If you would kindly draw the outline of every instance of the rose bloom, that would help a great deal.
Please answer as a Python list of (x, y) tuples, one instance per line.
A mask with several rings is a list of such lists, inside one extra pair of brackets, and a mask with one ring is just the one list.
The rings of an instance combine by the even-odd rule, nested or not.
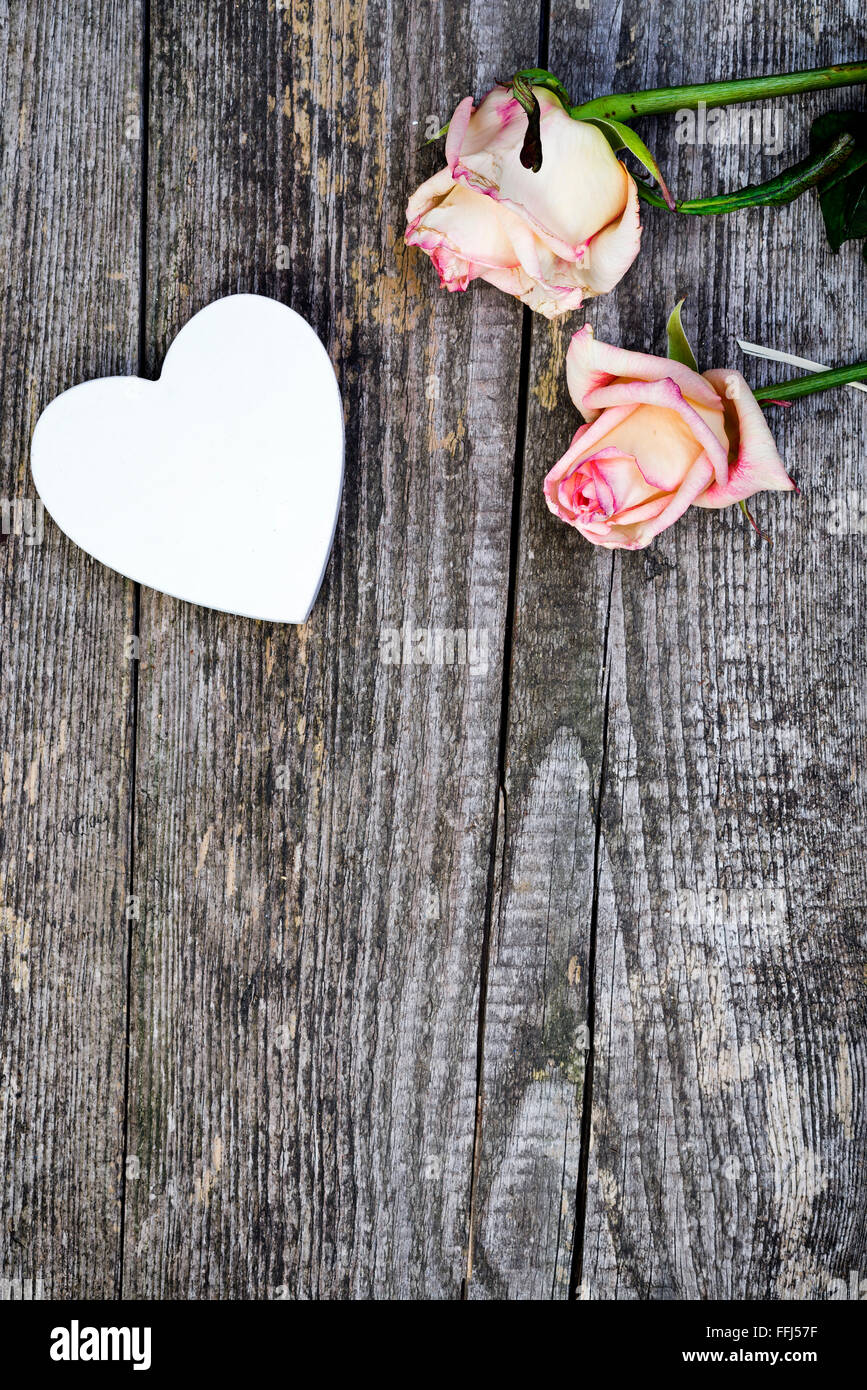
[(617, 284), (636, 257), (641, 240), (636, 184), (599, 129), (569, 116), (556, 96), (543, 87), (532, 88), (540, 106), (542, 165), (537, 174), (521, 166), (520, 153), (527, 130), (527, 115), (509, 88), (496, 87), (475, 108), (471, 96), (460, 103), (450, 123), (446, 143), (447, 167), (423, 184), (408, 201), (406, 243), (422, 247), (436, 266), (443, 288), (462, 291), (477, 277), (488, 281), (550, 318), (579, 307), (585, 299), (607, 292)]
[(545, 478), (544, 491), (549, 509), (595, 544), (610, 548), (641, 549), (692, 506), (723, 508), (763, 490), (792, 490), (794, 485), (786, 473), (758, 403), (740, 373), (714, 369), (700, 374), (673, 360), (625, 350), (596, 341), (589, 324), (574, 335), (566, 358), (569, 393), (587, 423), (578, 429), (568, 450)]

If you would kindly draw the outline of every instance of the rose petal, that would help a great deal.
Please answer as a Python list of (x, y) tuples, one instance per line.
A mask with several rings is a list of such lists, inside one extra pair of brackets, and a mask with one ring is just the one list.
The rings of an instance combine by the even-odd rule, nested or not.
[[(606, 436), (606, 441), (622, 452), (636, 458), (638, 468), (650, 488), (669, 493), (677, 489), (686, 477), (695, 461), (704, 450), (689, 423), (668, 406), (641, 403), (631, 410), (627, 418)], [(637, 392), (646, 395), (658, 389), (658, 383), (636, 383)], [(601, 418), (604, 423), (608, 418), (611, 410), (605, 410)]]
[(730, 434), (738, 440), (736, 463), (730, 469), (727, 484), (711, 486), (695, 504), (706, 507), (724, 507), (765, 490), (793, 491), (795, 485), (787, 474), (760, 406), (742, 375), (738, 372), (712, 368), (704, 375), (717, 391), (725, 406)]
[(659, 533), (670, 526), (685, 513), (690, 506), (695, 504), (713, 478), (714, 474), (713, 463), (703, 453), (696, 461), (687, 477), (661, 513), (642, 527), (642, 546), (646, 546)]
[[(690, 467), (700, 449), (705, 451), (713, 463), (717, 482), (724, 485), (728, 477), (728, 448), (720, 436), (725, 437), (724, 430), (714, 431), (703, 416), (687, 401), (680, 387), (670, 377), (659, 380), (615, 381), (608, 385), (595, 387), (584, 395), (584, 403), (595, 409), (629, 405), (656, 406), (675, 412), (686, 425), (696, 444), (696, 451), (690, 459), (684, 449), (684, 434), (671, 432), (671, 422), (649, 414), (643, 419), (646, 435), (632, 448), (621, 438), (612, 441), (636, 454), (647, 480), (662, 488), (668, 489), (675, 485), (672, 470), (679, 461), (682, 467), (675, 481), (683, 477), (684, 467)], [(679, 446), (676, 459), (673, 450)], [(633, 425), (639, 426), (638, 416)]]
[(647, 501), (657, 493), (658, 489), (648, 483), (634, 455), (612, 446), (600, 450), (588, 459), (582, 459), (578, 466), (582, 469), (590, 463), (594, 464), (597, 471), (605, 481), (612, 495), (613, 502), (612, 513), (620, 513)]
[(596, 419), (590, 424), (582, 425), (574, 434), (568, 450), (552, 468), (548, 476), (557, 478), (570, 471), (578, 460), (589, 455), (598, 447), (603, 447), (602, 443), (615, 427), (630, 415), (635, 407), (620, 407), (613, 409), (603, 417)]
[(515, 268), (515, 252), (504, 226), (503, 220), (482, 196), (453, 183), (449, 195), (415, 221), (404, 236), (408, 244), (419, 246), (429, 254), (439, 269), (446, 250), (450, 259), (458, 259), (471, 268), (469, 279), (482, 275), (485, 267)]
[(628, 188), (626, 205), (621, 215), (589, 239), (582, 261), (582, 269), (587, 289), (595, 296), (608, 292), (618, 284), (632, 264), (640, 250), (641, 228), (637, 188), (633, 179), (624, 168)]
[(444, 168), (423, 183), (409, 199), (406, 210), (408, 230), (426, 213), (440, 202), (453, 189), (453, 182), (449, 168)]
[(598, 527), (591, 528), (575, 523), (577, 529), (594, 543), (607, 548), (624, 548), (632, 550), (646, 548), (655, 537), (681, 517), (706, 487), (713, 474), (712, 463), (702, 454), (697, 460), (679, 488), (666, 502), (664, 507), (654, 516), (644, 519), (639, 516), (631, 520), (628, 512), (622, 517), (616, 517), (605, 534), (600, 536)]
[[(527, 287), (519, 293), (513, 290), (521, 301), (536, 312), (551, 320), (566, 312), (581, 308), (584, 296), (583, 288), (579, 286), (572, 288), (566, 285), (559, 286), (547, 284), (543, 281), (532, 281), (522, 271), (522, 279)], [(499, 284), (494, 272), (485, 272), (483, 278), (494, 284)]]
[[(475, 113), (473, 98), (469, 95), (459, 103), (450, 121), (446, 137), (445, 153), (450, 177), (454, 179), (454, 171), (461, 149), (465, 142), (472, 118)], [(484, 126), (487, 118), (483, 115), (477, 121), (477, 126)], [(495, 97), (496, 92), (505, 93), (505, 89), (494, 89), (489, 98)], [(490, 102), (487, 109), (489, 115), (492, 108)], [(485, 108), (485, 101), (481, 106)]]
[(624, 350), (595, 339), (590, 325), (586, 324), (573, 336), (567, 355), (567, 384), (573, 401), (587, 421), (594, 420), (599, 410), (583, 403), (587, 394), (596, 388), (610, 384), (616, 378), (651, 381), (669, 378), (679, 387), (684, 397), (696, 403), (717, 408), (720, 396), (704, 378), (683, 364), (648, 354)]
[(603, 228), (620, 220), (629, 200), (629, 176), (599, 129), (569, 116), (556, 96), (545, 88), (534, 87), (534, 93), (539, 103), (543, 164), (540, 174), (524, 168), (519, 159), (528, 120), (517, 102), (502, 88), (495, 88), (468, 117), (467, 99), (459, 106), (449, 130), (447, 157), (453, 177), (485, 192), (526, 219), (556, 255), (567, 261), (583, 260), (587, 243)]

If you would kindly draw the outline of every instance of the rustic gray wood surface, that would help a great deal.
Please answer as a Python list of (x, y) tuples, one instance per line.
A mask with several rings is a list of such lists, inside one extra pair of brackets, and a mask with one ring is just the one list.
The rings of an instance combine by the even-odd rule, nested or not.
[[(0, 666), (0, 1164), (3, 1175), (0, 1293), (5, 1297), (111, 1296), (117, 1287), (120, 1251), (127, 977), (127, 893), (133, 728), (128, 637), (133, 628), (133, 586), (76, 550), (45, 517), (43, 540), (29, 472), (29, 439), (38, 415), (56, 393), (89, 376), (137, 370), (140, 143), (136, 138), (141, 36), (136, 14), (96, 2), (76, 9), (55, 5), (0, 7), (0, 295), (0, 496), (9, 503), (14, 528), (0, 544), (2, 627)], [(15, 502), (21, 534), (14, 534)]]
[[(546, 512), (540, 482), (578, 424), (563, 381), (565, 348), (583, 313), (551, 326), (485, 285), (447, 297), (427, 260), (402, 244), (405, 197), (443, 158), (423, 140), (464, 95), (541, 58), (579, 95), (829, 63), (864, 56), (857, 0), (810, 15), (782, 3), (497, 3), (119, 4), (37, 2), (0, 9), (0, 405), (2, 498), (33, 500), (28, 439), (40, 409), (72, 382), (107, 373), (157, 374), (172, 336), (206, 302), (241, 289), (275, 296), (308, 317), (335, 361), (346, 410), (347, 480), (333, 557), (315, 610), (303, 628), (250, 623), (137, 589), (73, 548), (47, 518), (41, 545), (15, 534), (0, 543), (0, 1069), (0, 1296), (235, 1298), (829, 1298), (867, 1272), (864, 781), (864, 396), (845, 390), (772, 412), (773, 428), (802, 494), (756, 499), (774, 545), (759, 544), (738, 511), (694, 513), (640, 555), (595, 551)], [(786, 209), (690, 221), (645, 209), (642, 255), (618, 290), (586, 311), (600, 338), (659, 352), (668, 310), (679, 294), (701, 365), (741, 366), (738, 335), (839, 364), (865, 354), (864, 270), (858, 246), (830, 254), (812, 195)], [(736, 186), (803, 152), (813, 112), (864, 100), (848, 92), (781, 103), (772, 132), (784, 149), (678, 145), (671, 117), (640, 126), (679, 194)], [(386, 634), (411, 629), (471, 630), (470, 661), (455, 665), (389, 664)]]

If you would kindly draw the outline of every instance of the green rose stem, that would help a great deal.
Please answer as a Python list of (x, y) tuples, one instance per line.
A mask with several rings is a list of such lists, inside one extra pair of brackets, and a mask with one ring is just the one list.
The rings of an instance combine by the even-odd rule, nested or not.
[(861, 363), (817, 373), (788, 381), (755, 389), (753, 394), (758, 402), (765, 406), (781, 401), (796, 399), (805, 396), (857, 381), (867, 380), (867, 362)]
[(543, 163), (539, 126), (539, 107), (531, 88), (541, 85), (554, 93), (571, 117), (598, 125), (615, 151), (630, 149), (660, 185), (661, 196), (638, 179), (639, 194), (649, 203), (675, 211), (697, 215), (731, 212), (745, 206), (789, 203), (807, 189), (825, 181), (852, 156), (856, 140), (846, 133), (823, 154), (815, 155), (766, 183), (714, 198), (675, 201), (668, 192), (653, 156), (628, 123), (642, 116), (675, 113), (711, 104), (715, 107), (867, 83), (867, 60), (817, 69), (727, 81), (687, 85), (606, 96), (572, 106), (567, 90), (554, 74), (543, 68), (526, 68), (515, 74), (510, 86), (528, 115), (528, 127), (520, 162), (537, 173)]
[(640, 116), (671, 113), (686, 109), (696, 109), (700, 103), (717, 106), (772, 98), (813, 91), (867, 83), (867, 61), (816, 69), (759, 77), (655, 89), (647, 91), (604, 96), (570, 108), (570, 114), (577, 119), (602, 118), (627, 122)]
[[(811, 188), (821, 183), (846, 162), (855, 147), (855, 137), (845, 132), (824, 152), (807, 158), (766, 182), (747, 186), (735, 192), (690, 200), (676, 200), (673, 210), (679, 213), (698, 215), (724, 214), (751, 206), (782, 205), (792, 201)], [(656, 207), (669, 210), (664, 198), (640, 179), (635, 179), (641, 198)]]

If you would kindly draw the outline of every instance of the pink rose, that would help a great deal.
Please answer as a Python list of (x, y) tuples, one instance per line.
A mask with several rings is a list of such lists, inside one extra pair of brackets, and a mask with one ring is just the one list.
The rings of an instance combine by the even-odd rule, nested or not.
[(573, 336), (567, 356), (567, 379), (571, 397), (587, 422), (578, 429), (568, 450), (545, 478), (544, 490), (549, 509), (594, 543), (611, 548), (641, 549), (682, 515), (690, 505), (719, 509), (764, 490), (792, 490), (794, 485), (786, 473), (760, 407), (741, 374), (733, 371), (711, 370), (701, 375), (676, 361), (624, 350), (596, 341), (588, 324)]
[(569, 116), (555, 95), (544, 88), (533, 88), (539, 104), (543, 164), (538, 174), (522, 166), (519, 156), (527, 129), (527, 116), (508, 88), (496, 87), (475, 108), (470, 96), (460, 103), (450, 123), (446, 144), (447, 167), (423, 184), (408, 201), (406, 243), (420, 246), (436, 265), (442, 286), (452, 291), (466, 289), (471, 280), (481, 277), (550, 318), (580, 306), (584, 299), (607, 292), (618, 283), (638, 253), (641, 238), (636, 185), (598, 128)]

